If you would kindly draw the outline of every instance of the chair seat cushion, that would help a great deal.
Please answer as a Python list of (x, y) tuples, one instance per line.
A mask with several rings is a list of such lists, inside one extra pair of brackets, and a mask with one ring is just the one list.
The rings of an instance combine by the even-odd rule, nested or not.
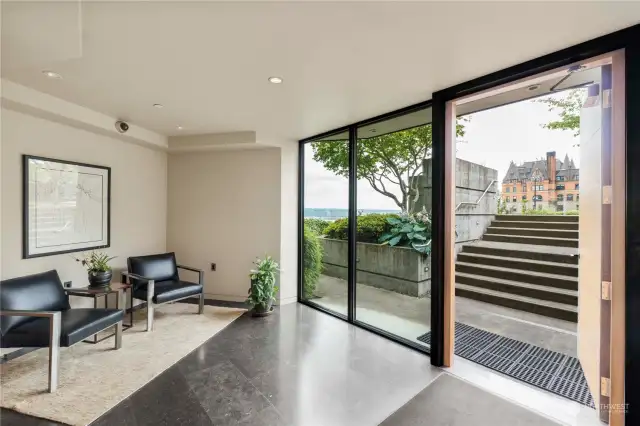
[[(203, 290), (203, 286), (199, 284), (177, 280), (169, 280), (165, 281), (155, 282), (154, 287), (154, 295), (152, 299), (153, 303), (159, 304), (176, 300), (187, 297), (201, 294)], [(147, 300), (147, 285), (139, 286), (133, 291), (133, 296), (138, 299)]]
[[(61, 312), (61, 329), (60, 346), (67, 347), (87, 338), (96, 333), (123, 320), (124, 312), (118, 309), (71, 309)], [(46, 318), (38, 318), (21, 325), (9, 331), (2, 339), (2, 347), (49, 347), (50, 320)]]

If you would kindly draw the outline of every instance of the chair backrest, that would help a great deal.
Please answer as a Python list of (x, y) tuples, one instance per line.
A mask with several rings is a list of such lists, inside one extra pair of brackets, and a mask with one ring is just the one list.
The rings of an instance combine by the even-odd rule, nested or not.
[[(141, 256), (129, 257), (127, 262), (129, 272), (157, 281), (165, 281), (178, 279), (178, 274), (175, 253), (169, 253)], [(142, 284), (137, 280), (131, 279), (131, 283), (135, 286)]]
[[(62, 311), (70, 309), (69, 300), (56, 270), (0, 281), (0, 310), (52, 311)], [(32, 317), (16, 316), (0, 316), (0, 328), (3, 336), (10, 330), (21, 324), (36, 319)]]

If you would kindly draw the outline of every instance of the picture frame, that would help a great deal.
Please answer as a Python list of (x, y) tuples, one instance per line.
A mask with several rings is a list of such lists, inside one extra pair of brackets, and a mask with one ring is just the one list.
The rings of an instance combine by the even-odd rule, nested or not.
[(111, 202), (111, 167), (102, 166), (31, 155), (22, 155), (23, 167), (23, 259), (105, 248), (110, 246)]

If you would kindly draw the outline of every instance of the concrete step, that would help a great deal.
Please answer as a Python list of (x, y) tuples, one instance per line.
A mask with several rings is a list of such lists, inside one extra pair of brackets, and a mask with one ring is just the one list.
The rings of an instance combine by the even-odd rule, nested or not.
[(533, 245), (543, 245), (578, 248), (578, 239), (556, 238), (513, 235), (493, 234), (488, 233), (483, 236), (483, 240), (490, 241), (511, 243)]
[(558, 238), (564, 238), (579, 239), (579, 231), (575, 230), (540, 229), (508, 227), (510, 228), (502, 227), (495, 227), (492, 225), (488, 227), (486, 232), (490, 234), (511, 235)]
[(578, 231), (579, 227), (579, 222), (545, 222), (529, 221), (493, 220), (490, 226), (494, 227), (517, 228), (551, 229), (572, 230)]
[(461, 273), (457, 271), (455, 282), (469, 286), (492, 290), (508, 294), (512, 294), (574, 306), (578, 306), (578, 289), (572, 290), (562, 288), (558, 288), (498, 278), (482, 276), (468, 273)]
[(456, 273), (464, 273), (487, 277), (496, 278), (514, 281), (570, 290), (578, 290), (578, 278), (546, 273), (535, 271), (525, 271), (516, 269), (462, 262), (456, 262), (455, 269)]
[(494, 218), (497, 220), (504, 221), (534, 221), (541, 222), (579, 222), (579, 216), (575, 215), (498, 215)]
[[(543, 246), (533, 245), (535, 246), (527, 246), (520, 244), (514, 244), (485, 241), (477, 241), (463, 246), (461, 253), (472, 253), (476, 254), (503, 257), (533, 260), (558, 263), (572, 265), (578, 265), (579, 259), (577, 253), (577, 249), (571, 248)], [(565, 253), (559, 252), (560, 251), (565, 251)]]
[(545, 273), (578, 278), (578, 266), (571, 264), (537, 260), (523, 259), (516, 257), (510, 257), (508, 253), (503, 256), (498, 256), (466, 252), (466, 246), (462, 252), (458, 254), (457, 261), (466, 263), (501, 267), (515, 269), (524, 271), (541, 272)]
[(510, 308), (535, 313), (541, 315), (560, 319), (573, 322), (577, 322), (578, 310), (576, 306), (554, 302), (513, 294), (509, 294), (498, 291), (466, 285), (461, 283), (456, 283), (455, 295), (481, 301)]

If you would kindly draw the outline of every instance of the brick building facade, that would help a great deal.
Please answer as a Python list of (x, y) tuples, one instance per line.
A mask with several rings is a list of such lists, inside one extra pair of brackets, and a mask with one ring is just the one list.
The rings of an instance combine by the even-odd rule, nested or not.
[(505, 203), (508, 211), (517, 213), (521, 211), (524, 202), (528, 209), (548, 209), (558, 211), (579, 210), (579, 169), (575, 167), (574, 161), (566, 155), (563, 162), (555, 158), (557, 154), (553, 151), (546, 154), (546, 159), (525, 162), (518, 166), (512, 161), (502, 183), (501, 197)]

